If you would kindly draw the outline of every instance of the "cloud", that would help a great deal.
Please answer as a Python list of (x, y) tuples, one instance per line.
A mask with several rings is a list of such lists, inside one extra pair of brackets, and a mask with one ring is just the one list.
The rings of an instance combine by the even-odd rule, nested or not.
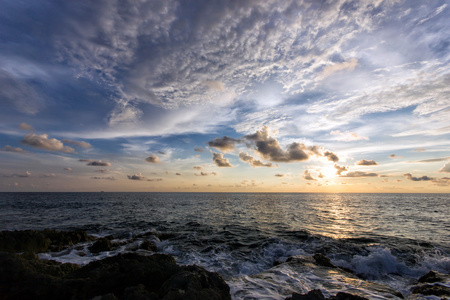
[(158, 163), (159, 159), (156, 155), (151, 155), (144, 160), (151, 163)]
[(402, 158), (402, 156), (399, 156), (395, 154), (392, 154), (388, 156), (393, 159)]
[(11, 73), (7, 72), (0, 68), (0, 87), (2, 102), (14, 108), (18, 111), (25, 114), (34, 115), (43, 110), (45, 106), (45, 102), (43, 98), (32, 83)]
[(278, 173), (273, 176), (277, 177), (285, 177), (285, 174)]
[(232, 166), (228, 159), (224, 158), (222, 153), (218, 153), (214, 152), (213, 155), (213, 160), (216, 165), (220, 167), (232, 167)]
[(422, 160), (416, 162), (420, 163), (429, 163), (438, 162), (445, 161), (450, 159), (450, 157), (443, 157), (439, 158), (437, 158)]
[(89, 148), (93, 146), (90, 143), (82, 141), (75, 141), (67, 139), (63, 139), (62, 142), (65, 143), (76, 145), (83, 148)]
[(450, 186), (450, 178), (448, 177), (444, 177), (440, 178), (435, 178), (433, 181), (434, 184), (438, 186)]
[[(111, 163), (102, 161), (103, 160), (100, 160), (96, 161), (90, 161), (86, 164), (89, 166), (109, 166), (107, 167), (111, 166)], [(82, 161), (86, 161), (84, 160), (79, 160)]]
[(24, 150), (21, 148), (17, 147), (13, 147), (9, 145), (7, 145), (2, 148), (2, 151), (10, 152), (23, 153), (29, 153), (29, 152)]
[(70, 172), (74, 170), (73, 169), (69, 167), (67, 167), (65, 168), (63, 169)]
[(226, 90), (225, 85), (224, 86), (223, 82), (217, 81), (205, 81), (204, 84), (208, 86), (210, 89), (218, 91), (223, 92)]
[(107, 177), (100, 177), (94, 176), (92, 177), (91, 178), (91, 179), (100, 180), (115, 180), (117, 179), (113, 176)]
[(448, 162), (437, 172), (443, 172), (450, 173), (450, 162)]
[(343, 132), (342, 132), (339, 130), (335, 130), (330, 132), (330, 135), (336, 136), (336, 139), (334, 140), (343, 141), (350, 141), (365, 140), (369, 140), (369, 138), (368, 137), (360, 136), (356, 133), (347, 131)]
[(334, 73), (345, 70), (349, 70), (350, 71), (354, 69), (358, 65), (358, 61), (355, 57), (350, 60), (345, 62), (340, 63), (336, 63), (329, 65), (325, 66), (321, 74), (320, 73), (320, 77), (324, 78), (329, 76), (333, 74)]
[(199, 172), (201, 173), (196, 173), (193, 175), (198, 176), (207, 176), (212, 175), (216, 176), (218, 174), (215, 172), (208, 173), (204, 172)]
[(31, 131), (35, 129), (30, 125), (26, 123), (22, 123), (19, 125), (19, 129), (29, 131)]
[(417, 148), (413, 150), (415, 151), (413, 152), (424, 152), (427, 150), (424, 148)]
[(402, 176), (406, 177), (408, 180), (415, 181), (429, 181), (438, 186), (450, 186), (450, 178), (448, 177), (436, 178), (430, 177), (425, 175), (420, 177), (415, 177), (411, 175), (413, 174), (407, 173)]
[(131, 175), (127, 175), (128, 179), (132, 180), (136, 180), (141, 181), (147, 180), (148, 179), (141, 174), (142, 173), (136, 173), (138, 174)]
[(52, 151), (58, 151), (66, 153), (75, 153), (74, 149), (68, 146), (64, 146), (64, 144), (60, 141), (54, 138), (49, 139), (47, 134), (38, 135), (34, 133), (30, 133), (25, 135), (24, 140), (23, 138), (22, 143), (29, 145), (36, 148)]
[(344, 175), (340, 175), (340, 177), (376, 177), (379, 175), (376, 173), (371, 173), (359, 171), (356, 171), (352, 172), (348, 172)]
[(374, 165), (378, 165), (378, 163), (373, 160), (367, 160), (363, 159), (361, 160), (357, 162), (356, 161), (356, 165), (369, 166)]
[(200, 152), (200, 153), (204, 152), (204, 149), (201, 147), (198, 147), (194, 148), (195, 153), (196, 152)]
[(337, 171), (336, 174), (338, 175), (342, 175), (342, 173), (348, 171), (348, 167), (346, 166), (340, 166), (336, 164), (334, 166)]
[(310, 170), (305, 170), (303, 176), (304, 179), (307, 180), (311, 180), (316, 181), (317, 179), (313, 177), (309, 171)]
[(264, 126), (262, 129), (257, 131), (256, 133), (244, 136), (246, 140), (255, 145), (255, 151), (262, 157), (270, 161), (279, 162), (307, 161), (311, 156), (324, 156), (328, 158), (328, 160), (335, 162), (339, 160), (338, 156), (330, 151), (325, 151), (323, 154), (323, 148), (316, 146), (307, 146), (301, 143), (295, 142), (287, 145), (286, 150), (282, 149), (278, 141), (274, 137), (269, 136), (268, 127)]
[(430, 181), (434, 180), (434, 178), (426, 176), (419, 177), (415, 177), (411, 175), (413, 174), (407, 173), (402, 175), (408, 179), (408, 180), (415, 181)]
[(182, 176), (182, 173), (178, 173), (178, 172), (174, 175), (181, 176)]
[(329, 151), (325, 151), (323, 155), (323, 156), (328, 158), (328, 160), (333, 162), (337, 162), (339, 161), (339, 157), (336, 154)]
[(224, 152), (230, 151), (234, 150), (235, 146), (236, 143), (240, 143), (241, 142), (239, 139), (235, 139), (230, 137), (225, 136), (221, 138), (216, 138), (212, 141), (209, 141), (208, 144), (209, 146), (220, 150)]
[(29, 171), (27, 171), (23, 174), (17, 174), (3, 175), (3, 177), (13, 178), (17, 177), (18, 178), (24, 178), (31, 177), (31, 172)]
[(273, 167), (273, 164), (271, 163), (264, 163), (259, 160), (256, 159), (247, 153), (241, 152), (239, 154), (239, 158), (243, 161), (249, 164), (253, 167)]
[(199, 170), (204, 169), (200, 166), (194, 166), (193, 168), (197, 170)]

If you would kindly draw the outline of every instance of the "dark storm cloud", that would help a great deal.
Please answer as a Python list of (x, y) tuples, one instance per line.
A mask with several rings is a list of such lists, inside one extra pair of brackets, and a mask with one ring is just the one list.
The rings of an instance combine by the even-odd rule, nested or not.
[(82, 141), (75, 141), (67, 139), (63, 139), (62, 142), (65, 143), (76, 145), (83, 148), (88, 148), (92, 147), (90, 143)]
[(214, 152), (213, 155), (213, 160), (216, 165), (220, 167), (232, 167), (232, 166), (228, 159), (224, 158), (222, 153), (218, 153)]
[(256, 159), (247, 153), (241, 152), (239, 154), (239, 158), (243, 161), (249, 164), (253, 167), (273, 167), (273, 164), (271, 163), (264, 163), (259, 160)]
[(211, 147), (215, 148), (224, 152), (234, 150), (236, 142), (237, 143), (239, 143), (242, 142), (238, 139), (231, 138), (231, 137), (224, 136), (221, 138), (216, 138), (212, 141), (209, 141), (208, 144)]
[(144, 160), (151, 163), (158, 163), (159, 159), (156, 155), (151, 155)]
[(23, 144), (26, 144), (36, 148), (52, 151), (58, 151), (66, 153), (75, 153), (74, 149), (68, 146), (64, 146), (63, 142), (60, 141), (54, 138), (48, 138), (47, 134), (38, 135), (34, 133), (30, 133), (25, 135), (24, 139), (22, 141)]
[(359, 171), (355, 171), (353, 172), (349, 172), (345, 174), (347, 175), (340, 175), (340, 177), (376, 177), (379, 175), (376, 173), (372, 173)]
[(2, 151), (9, 152), (24, 153), (28, 153), (30, 152), (26, 151), (19, 147), (13, 147), (9, 145), (4, 146), (1, 150)]
[(361, 160), (357, 162), (356, 161), (356, 165), (369, 166), (374, 165), (378, 165), (378, 163), (373, 160), (367, 160), (363, 159)]
[(96, 161), (90, 161), (86, 164), (89, 166), (111, 166), (111, 163), (100, 160)]
[(304, 161), (308, 160), (311, 156), (326, 157), (331, 161), (337, 162), (339, 159), (337, 155), (318, 146), (307, 146), (301, 143), (295, 142), (287, 145), (286, 150), (282, 150), (280, 143), (274, 138), (269, 135), (268, 127), (264, 127), (253, 134), (244, 136), (245, 139), (254, 145), (254, 150), (265, 159), (276, 162), (285, 162)]

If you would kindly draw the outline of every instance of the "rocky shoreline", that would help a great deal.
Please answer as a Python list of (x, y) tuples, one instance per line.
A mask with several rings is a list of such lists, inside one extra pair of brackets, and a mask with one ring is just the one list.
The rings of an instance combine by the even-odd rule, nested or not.
[[(144, 249), (146, 254), (134, 252), (120, 254), (92, 262), (84, 266), (41, 259), (36, 254), (44, 252), (61, 251), (81, 243), (89, 243), (89, 252), (96, 253), (110, 250), (118, 245), (111, 241), (113, 237), (97, 238), (89, 235), (82, 231), (61, 232), (53, 230), (26, 230), (22, 231), (0, 231), (0, 299), (140, 299), (231, 299), (230, 288), (220, 275), (198, 266), (179, 266), (171, 255), (158, 253), (154, 242), (155, 236), (151, 233), (140, 236), (134, 250)], [(338, 268), (332, 264), (328, 258), (319, 253), (307, 259), (292, 258), (276, 267), (307, 268), (322, 272), (341, 272), (344, 276), (357, 278), (347, 270)], [(449, 287), (439, 284), (448, 280), (448, 275), (431, 272), (420, 279), (412, 290), (412, 294), (432, 295), (443, 297), (449, 295)], [(313, 290), (306, 293), (294, 293), (288, 299), (368, 299), (360, 295), (340, 292), (333, 296), (325, 298), (320, 290)], [(397, 298), (404, 298), (401, 294), (384, 285), (367, 283)]]

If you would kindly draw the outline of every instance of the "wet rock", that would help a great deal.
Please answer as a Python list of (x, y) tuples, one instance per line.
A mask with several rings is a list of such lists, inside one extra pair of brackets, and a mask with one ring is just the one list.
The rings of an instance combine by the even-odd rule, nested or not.
[(316, 290), (312, 290), (306, 294), (303, 294), (293, 293), (292, 297), (286, 298), (286, 300), (368, 300), (367, 298), (343, 292), (340, 292), (335, 295), (337, 296), (332, 296), (328, 298), (325, 298), (321, 291), (322, 290), (314, 289)]
[(312, 290), (306, 294), (303, 294), (293, 293), (294, 294), (290, 297), (286, 298), (286, 300), (325, 300), (325, 298), (321, 291), (322, 290), (314, 289), (316, 290)]
[(421, 277), (418, 281), (422, 283), (427, 283), (442, 282), (444, 281), (445, 275), (431, 270), (431, 271)]
[(351, 294), (343, 292), (340, 292), (335, 295), (337, 296), (333, 296), (328, 299), (330, 300), (368, 300), (367, 298), (356, 295)]
[(198, 266), (178, 266), (173, 258), (169, 255), (157, 254), (150, 256), (143, 256), (133, 253), (123, 254), (93, 262), (83, 267), (75, 265), (35, 259), (28, 260), (18, 255), (7, 253), (0, 253), (0, 299), (123, 299), (231, 299), (228, 286), (218, 274), (209, 272)]
[(37, 253), (49, 251), (59, 251), (78, 243), (94, 240), (94, 237), (89, 236), (83, 231), (60, 232), (55, 230), (44, 229), (46, 230), (34, 230), (10, 231), (4, 231), (0, 232), (0, 251), (13, 253), (22, 252), (30, 252)]
[(161, 292), (166, 300), (185, 299), (212, 299), (210, 300), (218, 299), (231, 299), (229, 292), (229, 287), (217, 273), (209, 272), (198, 266), (184, 266), (182, 271), (177, 273), (164, 283), (161, 289)]
[(429, 295), (440, 296), (450, 296), (450, 288), (446, 286), (438, 284), (427, 284), (423, 285), (417, 286), (412, 289), (412, 293), (415, 294)]
[(335, 268), (337, 267), (335, 265), (331, 263), (330, 259), (324, 255), (319, 253), (316, 253), (313, 257), (317, 265), (326, 267)]
[(142, 242), (142, 243), (139, 248), (140, 249), (156, 252), (157, 251), (157, 247), (153, 242), (149, 241), (146, 241)]
[(89, 249), (92, 253), (96, 253), (108, 251), (112, 250), (112, 244), (110, 240), (105, 238), (99, 238), (91, 247), (90, 245)]

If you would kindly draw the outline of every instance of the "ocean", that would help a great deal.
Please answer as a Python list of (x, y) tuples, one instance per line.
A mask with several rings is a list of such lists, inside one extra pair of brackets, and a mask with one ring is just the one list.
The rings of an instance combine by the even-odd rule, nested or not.
[[(231, 288), (232, 299), (284, 299), (294, 292), (306, 292), (315, 288), (320, 288), (326, 297), (340, 290), (364, 289), (370, 299), (387, 299), (386, 295), (364, 285), (360, 282), (382, 283), (400, 292), (407, 298), (411, 294), (411, 287), (419, 277), (432, 270), (450, 275), (450, 194), (322, 194), (296, 193), (292, 194), (276, 193), (0, 193), (0, 230), (20, 230), (29, 229), (84, 230), (95, 237), (111, 236), (122, 245), (116, 249), (96, 254), (90, 253), (87, 245), (78, 245), (61, 252), (39, 254), (40, 258), (85, 265), (89, 262), (129, 251), (137, 241), (131, 237), (151, 232), (167, 238), (154, 240), (159, 252), (172, 255), (181, 265), (197, 264), (209, 271), (219, 272)], [(353, 281), (343, 278), (342, 274), (295, 267), (285, 262), (291, 257), (307, 257), (319, 253), (330, 258), (334, 265), (350, 270), (363, 281)]]

